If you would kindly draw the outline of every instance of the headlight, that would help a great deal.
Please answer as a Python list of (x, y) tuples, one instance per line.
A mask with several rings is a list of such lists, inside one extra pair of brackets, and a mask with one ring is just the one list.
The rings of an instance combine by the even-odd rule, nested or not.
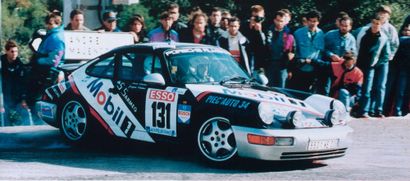
[(291, 113), (290, 111), (287, 117), (288, 122), (291, 126), (295, 128), (299, 128), (303, 127), (303, 122), (306, 118), (304, 116), (302, 112), (298, 111), (292, 111)]
[(270, 123), (271, 125), (274, 120), (274, 107), (271, 103), (261, 102), (258, 107), (258, 112), (261, 119), (264, 123), (269, 125)]
[(334, 125), (340, 124), (341, 117), (341, 113), (339, 111), (333, 110), (328, 110), (330, 111), (326, 112), (324, 121), (326, 122), (324, 123), (330, 127), (332, 127)]
[(335, 123), (334, 125), (339, 124), (344, 124), (348, 121), (349, 117), (349, 111), (348, 113), (346, 106), (340, 101), (335, 99), (331, 101), (330, 105), (330, 109), (335, 111), (338, 112), (339, 116), (338, 114), (339, 119)]

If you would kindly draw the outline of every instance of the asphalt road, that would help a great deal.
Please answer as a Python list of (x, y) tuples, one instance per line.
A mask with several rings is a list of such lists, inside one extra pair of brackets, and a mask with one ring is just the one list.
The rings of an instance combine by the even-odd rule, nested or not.
[(410, 114), (406, 117), (400, 118), (354, 120), (348, 124), (355, 130), (352, 136), (353, 141), (345, 157), (309, 163), (303, 162), (270, 162), (242, 159), (235, 163), (224, 167), (208, 165), (199, 160), (187, 149), (168, 145), (161, 146), (139, 143), (131, 143), (99, 144), (82, 149), (70, 147), (60, 138), (58, 130), (48, 126), (14, 127), (0, 128), (0, 179), (26, 179), (30, 180), (59, 179), (137, 179), (198, 180), (202, 179), (211, 180), (262, 180), (266, 179), (273, 180), (410, 180)]

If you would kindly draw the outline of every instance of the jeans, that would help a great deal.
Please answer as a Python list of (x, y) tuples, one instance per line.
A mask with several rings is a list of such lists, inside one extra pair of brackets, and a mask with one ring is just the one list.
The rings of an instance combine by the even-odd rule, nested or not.
[[(359, 108), (359, 113), (362, 114), (366, 114), (370, 111), (374, 111), (376, 113), (382, 113), (383, 111), (383, 107), (386, 87), (389, 64), (387, 63), (383, 63), (385, 64), (376, 65), (375, 67), (367, 68), (369, 69), (363, 71), (364, 73), (364, 81), (362, 89), (362, 94), (359, 103), (360, 107)], [(370, 110), (371, 105), (371, 101), (373, 98), (375, 102), (374, 107), (375, 110)], [(373, 87), (373, 83), (376, 89), (375, 92), (374, 96), (371, 97), (371, 92)]]
[(319, 75), (318, 82), (317, 93), (327, 96), (331, 95), (330, 94), (330, 92), (332, 81), (331, 77), (328, 75)]
[(351, 110), (351, 106), (354, 104), (354, 100), (355, 96), (352, 96), (348, 90), (346, 89), (340, 89), (339, 92), (338, 100), (339, 100), (345, 105), (347, 110), (349, 111)]
[(410, 72), (409, 70), (400, 69), (398, 74), (398, 78), (396, 86), (396, 96), (394, 109), (395, 113), (397, 116), (401, 116), (402, 114), (402, 108), (405, 96), (406, 91), (406, 89), (408, 93), (409, 88)]
[(286, 68), (282, 68), (280, 62), (272, 62), (267, 66), (266, 75), (269, 81), (268, 84), (268, 86), (278, 87), (283, 88), (285, 88), (286, 84), (286, 80), (288, 76), (288, 72)]

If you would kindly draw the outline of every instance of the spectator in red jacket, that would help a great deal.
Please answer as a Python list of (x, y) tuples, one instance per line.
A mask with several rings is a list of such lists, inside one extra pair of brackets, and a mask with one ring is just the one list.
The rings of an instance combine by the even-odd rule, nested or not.
[(360, 90), (363, 83), (363, 74), (361, 70), (356, 66), (356, 58), (352, 52), (347, 52), (342, 56), (342, 61), (338, 62), (333, 62), (325, 61), (318, 59), (311, 60), (313, 65), (319, 66), (326, 69), (331, 76), (332, 77), (331, 96), (338, 99), (343, 102), (348, 110), (350, 111), (350, 108), (354, 103), (356, 99), (360, 94)]

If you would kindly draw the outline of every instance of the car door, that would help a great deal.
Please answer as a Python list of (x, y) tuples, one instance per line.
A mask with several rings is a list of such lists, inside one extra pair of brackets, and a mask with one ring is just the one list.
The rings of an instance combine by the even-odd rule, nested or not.
[(144, 77), (155, 73), (163, 76), (163, 69), (160, 58), (151, 53), (140, 51), (131, 50), (120, 53), (120, 60), (118, 63), (118, 78), (115, 84), (119, 95), (120, 95), (130, 110), (132, 110), (138, 120), (144, 127), (147, 132), (154, 136), (152, 137), (163, 136), (176, 137), (176, 118), (178, 98), (178, 94), (167, 89), (167, 86), (156, 83), (145, 82)]
[[(90, 111), (94, 118), (111, 134), (120, 137), (150, 142), (154, 142), (139, 121), (128, 107), (126, 103), (120, 95), (117, 88), (118, 72), (118, 65), (120, 61), (120, 51), (114, 51), (106, 55), (99, 57), (96, 61), (89, 65), (85, 66), (74, 73), (73, 78), (78, 88), (79, 92), (88, 103), (91, 106)], [(87, 69), (84, 71), (80, 71), (83, 69)]]

